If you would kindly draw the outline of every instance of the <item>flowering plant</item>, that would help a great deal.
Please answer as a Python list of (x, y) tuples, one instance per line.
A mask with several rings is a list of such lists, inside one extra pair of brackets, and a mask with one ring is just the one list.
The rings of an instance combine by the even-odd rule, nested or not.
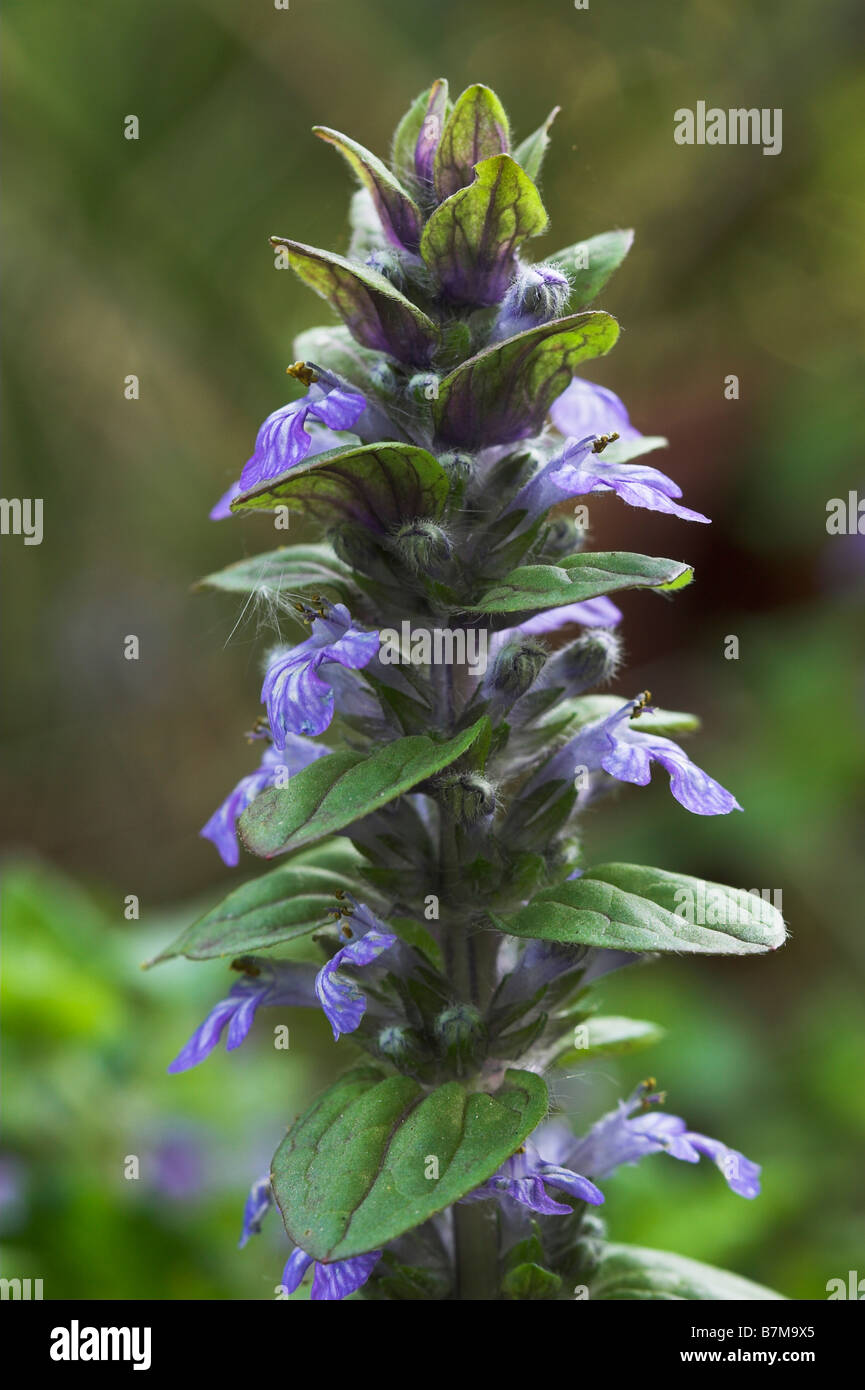
[[(598, 1213), (617, 1167), (660, 1151), (691, 1164), (708, 1157), (740, 1198), (758, 1195), (759, 1167), (720, 1141), (691, 1131), (647, 1081), (579, 1138), (555, 1119), (545, 1079), (562, 1063), (631, 1050), (657, 1036), (650, 1024), (596, 1013), (591, 988), (604, 974), (665, 951), (741, 955), (776, 949), (786, 934), (779, 913), (762, 899), (662, 869), (587, 860), (577, 831), (582, 810), (621, 782), (645, 786), (658, 763), (683, 809), (705, 817), (740, 810), (735, 796), (693, 762), (676, 739), (697, 726), (692, 716), (654, 708), (649, 696), (596, 693), (615, 678), (621, 654), (613, 592), (634, 586), (671, 594), (693, 577), (686, 563), (639, 554), (585, 550), (585, 525), (555, 509), (565, 501), (613, 491), (623, 502), (704, 524), (672, 480), (642, 457), (666, 442), (636, 430), (619, 398), (578, 374), (615, 344), (619, 327), (607, 312), (586, 308), (630, 249), (631, 232), (607, 232), (532, 264), (524, 249), (548, 224), (536, 185), (553, 117), (514, 149), (499, 98), (478, 84), (451, 103), (444, 80), (417, 98), (395, 131), (389, 166), (347, 136), (318, 127), (358, 177), (347, 257), (274, 236), (274, 255), (330, 304), (344, 323), (302, 333), (290, 371), (305, 393), (271, 413), (239, 478), (212, 510), (215, 517), (294, 508), (325, 528), (326, 542), (285, 548), (236, 564), (205, 582), (236, 594), (264, 595), (309, 634), (268, 654), (261, 698), (267, 713), (250, 735), (263, 754), (201, 831), (233, 866), (242, 847), (277, 866), (231, 892), (159, 957), (232, 958), (239, 977), (171, 1064), (176, 1072), (200, 1063), (221, 1041), (238, 1048), (264, 1006), (322, 1008), (338, 1040), (349, 1033), (368, 1058), (344, 1073), (290, 1128), (246, 1201), (241, 1244), (277, 1205), (291, 1243), (282, 1288), (291, 1294), (312, 1268), (311, 1297), (396, 1299), (775, 1298), (771, 1291), (678, 1256), (607, 1243)], [(293, 943), (310, 936), (323, 957), (320, 967), (298, 959)]]

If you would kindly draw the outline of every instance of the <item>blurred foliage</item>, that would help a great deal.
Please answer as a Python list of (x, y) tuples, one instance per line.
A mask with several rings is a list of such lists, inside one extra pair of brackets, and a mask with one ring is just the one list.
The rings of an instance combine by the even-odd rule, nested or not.
[[(543, 185), (553, 227), (540, 253), (613, 226), (636, 226), (636, 248), (602, 299), (627, 331), (595, 376), (624, 395), (638, 426), (671, 436), (668, 470), (715, 525), (695, 528), (604, 500), (592, 505), (593, 543), (689, 559), (699, 581), (668, 605), (649, 595), (627, 595), (625, 696), (648, 685), (662, 705), (699, 710), (705, 725), (690, 751), (738, 795), (748, 814), (713, 822), (687, 816), (662, 787), (623, 790), (587, 824), (591, 856), (640, 859), (749, 887), (782, 890), (793, 939), (776, 957), (753, 962), (671, 962), (605, 982), (605, 1004), (665, 1024), (668, 1037), (645, 1061), (688, 1121), (765, 1163), (765, 1194), (749, 1205), (730, 1195), (714, 1171), (657, 1158), (607, 1184), (613, 1234), (728, 1265), (793, 1295), (823, 1297), (827, 1279), (863, 1265), (863, 864), (865, 538), (826, 536), (826, 500), (865, 486), (863, 459), (863, 11), (859, 0), (688, 0), (574, 9), (566, 0), (441, 0), (433, 7), (388, 0), (292, 0), (290, 11), (234, 0), (6, 0), (4, 30), (6, 329), (3, 361), (5, 494), (45, 498), (44, 544), (3, 543), (6, 680), (0, 813), (11, 856), (5, 877), (6, 1117), (1, 1171), (11, 1272), (46, 1278), (46, 1296), (271, 1297), (285, 1248), (276, 1222), (240, 1257), (234, 1251), (243, 1197), (293, 1115), (340, 1063), (323, 1020), (293, 1016), (290, 1053), (274, 1053), (264, 1037), (181, 1077), (166, 1077), (165, 1064), (225, 985), (225, 967), (175, 965), (141, 976), (136, 967), (230, 881), (196, 831), (249, 761), (241, 736), (257, 712), (260, 615), (187, 590), (200, 574), (273, 543), (264, 517), (214, 527), (205, 514), (248, 455), (259, 421), (289, 395), (283, 374), (295, 333), (327, 316), (300, 285), (273, 272), (270, 232), (343, 248), (348, 187), (341, 163), (308, 133), (315, 121), (346, 130), (380, 153), (407, 102), (436, 75), (494, 85), (522, 134), (561, 102)], [(673, 111), (697, 103), (784, 108), (784, 152), (674, 145)], [(591, 1119), (638, 1076), (634, 1058), (559, 1083), (563, 1107)], [(141, 895), (142, 924), (122, 920), (127, 893)], [(122, 660), (125, 634), (140, 636), (141, 661)], [(123, 399), (126, 374), (140, 375), (141, 400)], [(140, 1155), (141, 1179), (123, 1179), (125, 1155)], [(123, 139), (125, 115), (140, 117), (140, 140)], [(740, 400), (723, 399), (727, 374), (740, 376)], [(739, 660), (723, 659), (726, 635), (740, 637)]]

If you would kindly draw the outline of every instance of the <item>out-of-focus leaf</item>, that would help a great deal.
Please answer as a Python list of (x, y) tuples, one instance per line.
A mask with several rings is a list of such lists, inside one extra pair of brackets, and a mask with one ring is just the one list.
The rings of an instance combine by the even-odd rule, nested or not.
[(571, 306), (575, 309), (588, 304), (606, 283), (624, 259), (633, 244), (634, 230), (628, 229), (607, 232), (577, 243), (551, 255), (548, 259), (559, 265), (567, 272), (572, 285)]
[(514, 152), (514, 157), (531, 179), (536, 180), (541, 171), (545, 154), (550, 142), (549, 131), (561, 108), (556, 105), (543, 124), (520, 144)]
[(591, 1300), (645, 1300), (756, 1301), (783, 1300), (784, 1296), (770, 1289), (724, 1270), (672, 1253), (621, 1244), (610, 1244), (603, 1247), (600, 1263), (590, 1280), (589, 1291)]

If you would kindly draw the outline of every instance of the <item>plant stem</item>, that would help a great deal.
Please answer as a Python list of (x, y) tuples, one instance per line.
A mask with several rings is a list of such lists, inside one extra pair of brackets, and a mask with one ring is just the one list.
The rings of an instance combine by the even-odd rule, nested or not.
[(481, 1202), (454, 1206), (453, 1210), (457, 1281), (457, 1300), (462, 1301), (496, 1301), (498, 1294), (498, 1235), (496, 1206), (494, 1202)]
[[(455, 1000), (484, 1008), (492, 991), (495, 957), (489, 941), (472, 929), (466, 915), (455, 908), (454, 900), (458, 889), (460, 870), (459, 838), (456, 826), (448, 820), (442, 807), (439, 849), (440, 892), (446, 906), (446, 919), (443, 923), (443, 948), (447, 977)], [(461, 1301), (496, 1301), (499, 1287), (497, 1213), (493, 1202), (453, 1206), (453, 1222), (456, 1275), (456, 1298)], [(453, 718), (453, 673), (450, 667), (443, 667), (436, 695), (441, 703), (436, 713), (449, 723)]]

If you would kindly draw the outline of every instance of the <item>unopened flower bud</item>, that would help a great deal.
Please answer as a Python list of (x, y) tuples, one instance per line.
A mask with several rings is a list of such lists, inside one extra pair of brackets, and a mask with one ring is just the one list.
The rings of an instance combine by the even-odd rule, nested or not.
[(559, 316), (567, 305), (570, 289), (568, 278), (559, 268), (551, 264), (542, 263), (537, 265), (525, 267), (509, 292), (515, 309), (545, 321)]
[(496, 657), (492, 675), (492, 687), (496, 692), (506, 695), (514, 702), (530, 689), (546, 662), (547, 651), (543, 643), (531, 637), (513, 639), (506, 644)]
[(386, 248), (377, 250), (367, 257), (366, 265), (386, 278), (396, 288), (401, 290), (405, 287), (406, 275), (406, 270), (402, 259), (397, 251)]
[(419, 518), (400, 526), (393, 538), (393, 545), (401, 559), (413, 573), (424, 574), (432, 572), (450, 559), (452, 551), (451, 544), (445, 532), (435, 523)]
[(434, 1023), (434, 1031), (441, 1054), (453, 1065), (458, 1072), (477, 1065), (486, 1051), (487, 1030), (480, 1013), (473, 1005), (459, 1004), (448, 1008), (437, 1016)]
[(621, 655), (621, 641), (613, 630), (604, 628), (593, 628), (584, 632), (578, 639), (558, 653), (555, 659), (555, 679), (563, 681), (569, 694), (576, 695), (609, 682), (616, 673)]
[(372, 366), (369, 374), (370, 380), (375, 389), (382, 395), (391, 396), (395, 394), (398, 387), (398, 377), (391, 364), (385, 361), (377, 361)]
[(454, 482), (467, 482), (471, 475), (473, 466), (473, 461), (471, 455), (457, 450), (453, 450), (440, 455), (438, 459), (439, 464)]
[(455, 821), (462, 825), (470, 825), (492, 814), (495, 809), (496, 800), (494, 786), (478, 774), (465, 772), (451, 774), (441, 778), (437, 784), (438, 793), (443, 805), (450, 813)]
[(549, 264), (542, 263), (534, 266), (520, 266), (516, 277), (502, 302), (499, 315), (493, 330), (493, 340), (499, 340), (560, 317), (566, 308), (570, 294), (570, 285), (566, 275), (558, 268)]
[(584, 529), (578, 526), (570, 516), (554, 516), (549, 520), (543, 544), (543, 558), (547, 559), (579, 553), (585, 543), (586, 533)]
[(391, 1061), (399, 1070), (413, 1069), (429, 1061), (430, 1055), (418, 1034), (412, 1028), (396, 1025), (392, 1025), (381, 1029), (376, 1040), (376, 1047), (379, 1054)]
[(425, 372), (416, 374), (410, 378), (407, 389), (410, 396), (419, 403), (428, 403), (438, 398), (440, 378), (436, 373)]

